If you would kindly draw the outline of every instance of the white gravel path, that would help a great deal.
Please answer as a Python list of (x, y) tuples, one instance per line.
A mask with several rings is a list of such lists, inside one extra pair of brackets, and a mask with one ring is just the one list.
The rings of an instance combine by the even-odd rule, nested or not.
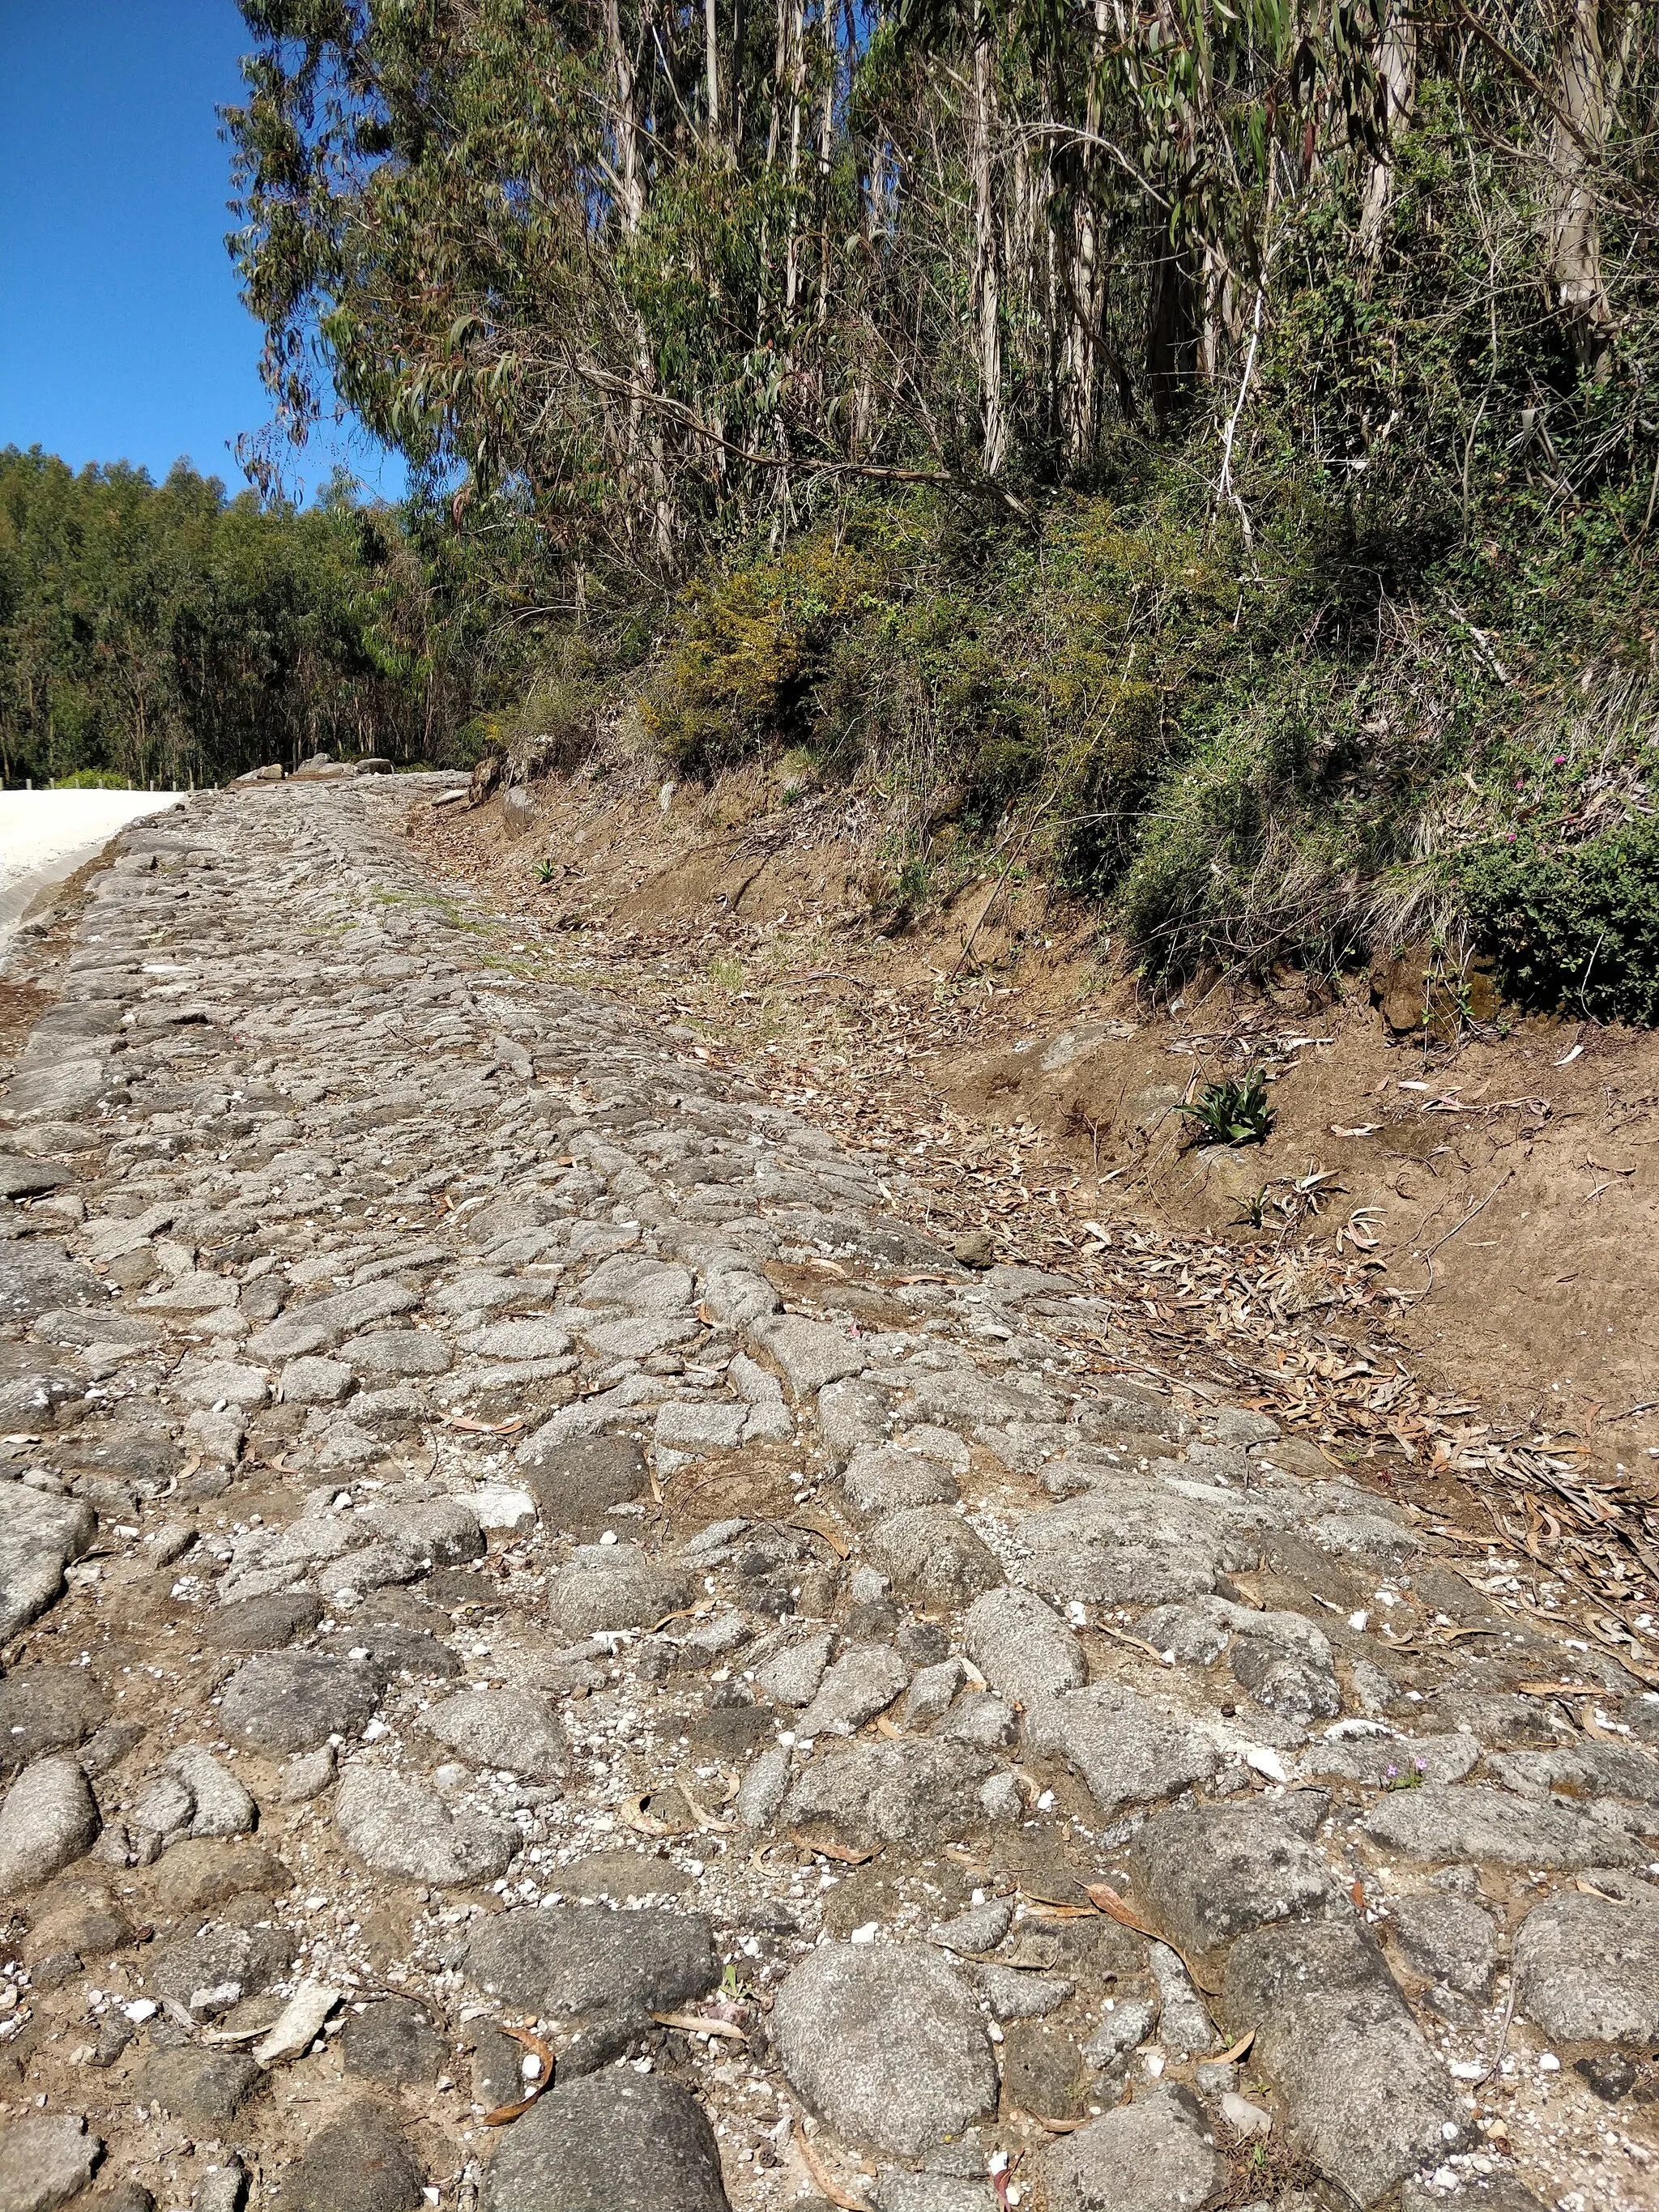
[(181, 804), (179, 795), (137, 791), (75, 790), (35, 792), (0, 791), (0, 957), (27, 910), (41, 890), (68, 876), (98, 853), (108, 840), (137, 819)]

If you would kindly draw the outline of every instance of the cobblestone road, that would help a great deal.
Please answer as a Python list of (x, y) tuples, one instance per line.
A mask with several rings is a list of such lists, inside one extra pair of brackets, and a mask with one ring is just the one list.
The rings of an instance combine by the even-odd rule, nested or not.
[(104, 2210), (742, 2212), (827, 2201), (898, 2212), (1157, 2212), (1211, 2203), (1631, 2207), (1654, 2203), (1659, 1986), (1659, 1700), (1610, 1657), (1503, 1620), (1423, 1527), (1255, 1413), (1115, 1373), (1109, 1321), (1061, 1276), (963, 1269), (911, 1224), (872, 1167), (698, 1062), (689, 1039), (562, 987), (420, 878), (402, 831), (423, 786), (406, 780), (212, 794), (129, 835), (66, 928), (27, 946), (54, 997), (0, 1102), (0, 2212), (48, 2212), (89, 2186)]

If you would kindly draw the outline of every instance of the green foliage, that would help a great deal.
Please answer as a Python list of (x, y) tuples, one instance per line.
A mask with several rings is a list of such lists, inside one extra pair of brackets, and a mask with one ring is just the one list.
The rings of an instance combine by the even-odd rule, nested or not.
[(54, 789), (107, 789), (127, 790), (132, 787), (128, 778), (120, 773), (111, 770), (85, 768), (54, 780), (51, 787)]
[(429, 560), (419, 544), (424, 518), (356, 507), (349, 487), (335, 483), (315, 508), (262, 507), (252, 492), (228, 500), (223, 485), (179, 465), (160, 486), (125, 464), (73, 472), (58, 459), (0, 449), (0, 781), (213, 782), (274, 758), (291, 763), (320, 745), (339, 755), (441, 759), (478, 686), (477, 638), (448, 583), (465, 550), (447, 544)]
[[(243, 0), (256, 45), (231, 130), (241, 198), (234, 251), (266, 349), (278, 430), (301, 435), (335, 389), (410, 460), (426, 491), (389, 544), (362, 634), (372, 667), (477, 736), (533, 663), (542, 682), (484, 733), (563, 761), (625, 716), (684, 776), (788, 749), (823, 786), (861, 778), (890, 801), (886, 874), (925, 896), (1005, 847), (1098, 904), (1115, 948), (1149, 977), (1346, 961), (1478, 920), (1522, 992), (1633, 1009), (1645, 955), (1639, 855), (1627, 895), (1593, 856), (1644, 814), (1658, 684), (1659, 35), (1637, 0), (1462, 0), (1449, 12), (1374, 0), (1175, 0), (1095, 10), (1036, 0), (975, 12), (933, 0), (760, 9), (730, 0), (441, 8), (386, 0)], [(52, 708), (55, 768), (101, 758), (105, 696), (83, 687)]]
[(661, 695), (645, 702), (646, 722), (667, 760), (682, 771), (702, 773), (725, 767), (763, 747), (783, 744), (803, 734), (805, 702), (832, 641), (850, 620), (873, 606), (884, 570), (878, 557), (839, 533), (803, 538), (780, 556), (700, 576), (683, 593), (677, 612), (674, 652)]
[(544, 886), (552, 884), (558, 878), (559, 872), (556, 863), (550, 857), (542, 857), (536, 864), (535, 872), (538, 882)]
[(1461, 872), (1462, 892), (1476, 940), (1496, 956), (1500, 989), (1522, 1006), (1647, 1027), (1659, 1021), (1659, 821), (1650, 817), (1581, 844), (1550, 850), (1534, 842), (1481, 849), (1466, 861)]
[(1193, 1117), (1211, 1141), (1234, 1146), (1265, 1141), (1276, 1116), (1268, 1099), (1265, 1076), (1260, 1069), (1249, 1071), (1243, 1078), (1224, 1079), (1204, 1085), (1195, 1103), (1181, 1106), (1178, 1110)]

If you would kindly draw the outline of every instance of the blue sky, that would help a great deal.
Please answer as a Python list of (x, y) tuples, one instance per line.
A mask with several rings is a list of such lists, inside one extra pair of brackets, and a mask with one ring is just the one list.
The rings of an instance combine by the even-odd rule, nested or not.
[[(239, 489), (234, 441), (267, 421), (270, 409), (258, 375), (259, 331), (240, 304), (227, 252), (229, 150), (220, 138), (216, 107), (239, 97), (246, 30), (234, 0), (0, 0), (0, 445), (42, 446), (76, 465), (125, 459), (161, 477), (180, 455)], [(371, 489), (398, 496), (403, 475), (361, 435), (338, 430), (314, 441), (295, 465), (306, 494), (314, 491), (337, 455)]]

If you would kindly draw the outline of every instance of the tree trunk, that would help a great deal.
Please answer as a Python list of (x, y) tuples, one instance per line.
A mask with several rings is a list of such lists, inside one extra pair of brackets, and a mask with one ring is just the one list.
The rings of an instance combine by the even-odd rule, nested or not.
[(981, 17), (977, 25), (973, 61), (970, 166), (974, 203), (974, 255), (970, 301), (976, 325), (982, 423), (981, 464), (988, 477), (999, 474), (1006, 457), (1006, 431), (1003, 406), (1001, 332), (1001, 290), (992, 161), (993, 64), (989, 29)]
[(719, 74), (717, 52), (717, 0), (704, 0), (706, 60), (705, 64), (707, 113), (706, 140), (711, 150), (718, 142), (720, 135), (720, 114)]
[(617, 102), (616, 137), (616, 172), (618, 182), (620, 210), (627, 232), (638, 231), (644, 211), (644, 174), (641, 157), (641, 118), (639, 115), (637, 79), (631, 58), (623, 40), (618, 0), (605, 0), (605, 33)]
[(1552, 131), (1551, 163), (1555, 185), (1548, 239), (1550, 275), (1559, 305), (1570, 319), (1582, 371), (1599, 381), (1611, 374), (1613, 322), (1601, 270), (1595, 166), (1606, 143), (1610, 112), (1598, 21), (1599, 0), (1570, 0), (1560, 45), (1556, 90), (1558, 113)]
[(799, 288), (799, 178), (805, 83), (804, 0), (787, 0), (789, 19), (789, 81), (790, 93), (788, 169), (788, 231), (786, 256), (785, 291), (786, 323), (793, 322), (797, 308)]
[(744, 119), (744, 50), (746, 35), (746, 10), (744, 0), (734, 0), (729, 79), (730, 145), (733, 168), (740, 166)]
[(1392, 196), (1395, 172), (1393, 142), (1412, 112), (1415, 99), (1417, 51), (1416, 32), (1408, 12), (1408, 0), (1387, 0), (1377, 50), (1379, 145), (1370, 161), (1358, 230), (1358, 250), (1371, 259), (1380, 252), (1384, 222)]
[(1152, 258), (1148, 300), (1146, 360), (1148, 386), (1156, 419), (1162, 424), (1171, 417), (1191, 381), (1195, 349), (1195, 288), (1188, 255), (1170, 240), (1167, 221), (1160, 215), (1153, 218)]
[[(1098, 434), (1099, 355), (1104, 301), (1099, 260), (1098, 213), (1096, 198), (1100, 164), (1099, 149), (1088, 142), (1078, 151), (1076, 182), (1072, 203), (1063, 352), (1065, 449), (1068, 465), (1074, 470), (1085, 466), (1093, 456)], [(1095, 0), (1089, 81), (1084, 123), (1091, 142), (1100, 135), (1103, 125), (1101, 76), (1111, 23), (1109, 0)]]
[(830, 191), (834, 106), (837, 69), (833, 21), (826, 9), (823, 27), (828, 55), (828, 67), (820, 112), (817, 151), (819, 260), (816, 321), (821, 330), (827, 320), (831, 257)]

